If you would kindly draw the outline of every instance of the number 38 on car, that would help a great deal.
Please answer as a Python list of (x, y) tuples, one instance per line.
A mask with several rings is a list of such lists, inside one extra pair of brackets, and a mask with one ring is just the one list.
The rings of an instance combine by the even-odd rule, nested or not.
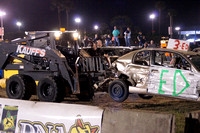
[(109, 85), (108, 92), (112, 99), (118, 102), (122, 102), (127, 99), (129, 93), (136, 93), (143, 98), (147, 99), (152, 97), (152, 95), (157, 95), (170, 96), (174, 97), (187, 99), (198, 100), (200, 92), (200, 55), (197, 53), (170, 49), (156, 48), (148, 48), (134, 51), (127, 54), (117, 59), (112, 65), (113, 69), (115, 72), (115, 78)]

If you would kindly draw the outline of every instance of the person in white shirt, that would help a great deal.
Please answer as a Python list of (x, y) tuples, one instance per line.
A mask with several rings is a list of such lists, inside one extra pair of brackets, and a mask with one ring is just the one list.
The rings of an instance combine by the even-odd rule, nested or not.
[(129, 27), (128, 27), (126, 31), (125, 30), (124, 35), (126, 46), (126, 47), (130, 47), (131, 45), (130, 40), (131, 42), (131, 31)]

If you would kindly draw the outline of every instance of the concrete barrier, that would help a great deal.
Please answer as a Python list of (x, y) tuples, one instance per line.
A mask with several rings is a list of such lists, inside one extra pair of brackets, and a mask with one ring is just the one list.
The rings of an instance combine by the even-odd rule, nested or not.
[(102, 133), (175, 133), (175, 116), (171, 114), (152, 113), (149, 112), (135, 111), (124, 110), (120, 111), (111, 111), (106, 109), (104, 112), (103, 117), (102, 129)]
[(104, 110), (100, 108), (91, 106), (72, 104), (52, 103), (38, 102), (18, 100), (6, 99), (0, 98), (0, 132), (3, 133), (9, 132), (12, 133), (80, 133), (84, 132), (91, 133), (145, 133), (175, 133), (175, 120), (174, 115), (168, 114), (153, 113), (149, 112), (144, 112), (125, 110), (115, 111), (111, 111), (107, 109)]
[(97, 107), (81, 105), (70, 104), (52, 103), (36, 102), (19, 100), (5, 99), (0, 98), (0, 132), (5, 133), (5, 132), (16, 133), (78, 133), (82, 132), (95, 133), (99, 133), (101, 130), (103, 109)]
[(191, 112), (186, 115), (185, 122), (185, 133), (200, 133), (200, 111), (194, 111), (192, 112)]

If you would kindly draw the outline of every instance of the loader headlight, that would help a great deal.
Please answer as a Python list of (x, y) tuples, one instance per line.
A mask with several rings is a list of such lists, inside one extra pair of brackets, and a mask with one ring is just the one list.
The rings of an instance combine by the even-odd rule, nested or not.
[(74, 40), (78, 40), (79, 34), (80, 33), (77, 32), (73, 33)]
[(59, 41), (60, 35), (61, 37), (62, 32), (58, 31), (54, 33), (54, 35), (57, 41), (58, 39)]

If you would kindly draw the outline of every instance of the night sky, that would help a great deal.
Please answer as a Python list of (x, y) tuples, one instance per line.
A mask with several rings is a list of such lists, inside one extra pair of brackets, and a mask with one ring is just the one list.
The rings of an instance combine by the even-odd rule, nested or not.
[[(84, 29), (91, 30), (94, 24), (98, 24), (105, 23), (109, 24), (112, 17), (120, 15), (125, 15), (131, 18), (133, 25), (140, 27), (142, 31), (147, 32), (151, 30), (151, 22), (149, 18), (150, 13), (154, 12), (158, 12), (155, 7), (156, 0), (74, 0), (76, 6), (70, 13), (70, 27), (75, 28), (74, 19), (76, 16), (80, 16), (82, 18), (82, 22), (80, 28)], [(57, 11), (51, 9), (51, 0), (0, 0), (0, 9), (3, 9), (7, 14), (4, 20), (5, 32), (14, 32), (18, 30), (15, 24), (18, 19), (23, 22), (22, 30), (28, 31), (39, 30), (54, 30), (58, 27)], [(166, 9), (162, 13), (162, 32), (167, 32), (167, 28), (169, 25), (169, 18), (167, 14), (168, 9), (172, 8), (176, 10), (177, 14), (174, 20), (174, 26), (181, 26), (183, 30), (184, 28), (194, 26), (198, 26), (200, 22), (200, 0), (192, 0), (188, 1), (178, 0), (165, 0), (166, 4)], [(66, 21), (65, 16), (65, 12), (62, 12), (62, 22), (63, 28)], [(158, 18), (156, 18), (155, 23), (155, 27), (158, 27)]]

